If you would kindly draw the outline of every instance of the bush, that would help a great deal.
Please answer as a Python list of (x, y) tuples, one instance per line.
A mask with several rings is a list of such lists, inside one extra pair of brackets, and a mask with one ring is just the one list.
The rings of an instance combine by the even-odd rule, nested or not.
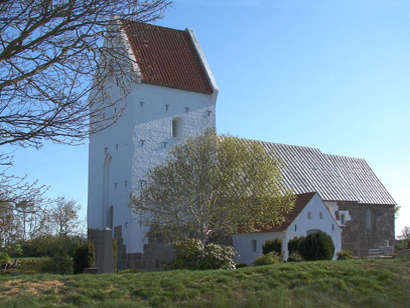
[(10, 258), (8, 254), (4, 252), (2, 253), (0, 253), (0, 262), (6, 262), (10, 261)]
[(238, 263), (235, 265), (237, 269), (238, 268), (248, 267), (248, 264), (244, 263)]
[(252, 262), (254, 266), (260, 266), (265, 265), (278, 264), (282, 263), (283, 259), (282, 255), (279, 254), (275, 252), (268, 252), (270, 253), (261, 255), (258, 257)]
[(46, 272), (51, 273), (58, 274), (62, 275), (71, 274), (73, 270), (73, 263), (71, 258), (62, 250), (58, 250), (57, 253), (50, 258), (43, 258), (41, 269), (42, 272)]
[(308, 261), (317, 260), (330, 260), (333, 258), (335, 249), (332, 239), (329, 235), (324, 232), (319, 230), (317, 232), (310, 234), (303, 239), (300, 243), (298, 247), (299, 252), (303, 259)]
[(293, 251), (289, 256), (287, 261), (290, 262), (299, 262), (304, 261), (304, 260), (301, 255), (297, 252)]
[(78, 245), (74, 253), (73, 261), (74, 265), (74, 274), (79, 274), (83, 273), (84, 269), (87, 268), (94, 267), (95, 263), (95, 248), (93, 243), (91, 242), (85, 242), (84, 244)]
[(263, 254), (265, 255), (271, 252), (275, 252), (279, 255), (282, 255), (283, 253), (282, 245), (282, 241), (280, 238), (276, 237), (273, 241), (273, 239), (267, 239), (262, 247)]
[(298, 248), (301, 241), (306, 237), (302, 236), (299, 236), (301, 237), (295, 237), (289, 241), (287, 245), (289, 256), (293, 253), (297, 253), (299, 252), (299, 248)]
[[(28, 242), (21, 242), (21, 248), (22, 252), (21, 257), (40, 257), (47, 256), (51, 257), (56, 254), (58, 250), (62, 250), (66, 254), (72, 257), (77, 246), (85, 242), (84, 238), (79, 236), (63, 235), (43, 235), (33, 239)], [(17, 254), (13, 254), (13, 256), (18, 256)]]
[(166, 269), (187, 269), (194, 270), (217, 269), (235, 269), (235, 264), (232, 257), (236, 254), (231, 246), (227, 246), (215, 244), (209, 244), (204, 247), (199, 239), (189, 239), (187, 240), (176, 244), (176, 256), (166, 267)]
[(336, 254), (337, 256), (337, 260), (344, 260), (353, 259), (353, 252), (351, 251), (345, 251), (343, 250), (341, 251)]

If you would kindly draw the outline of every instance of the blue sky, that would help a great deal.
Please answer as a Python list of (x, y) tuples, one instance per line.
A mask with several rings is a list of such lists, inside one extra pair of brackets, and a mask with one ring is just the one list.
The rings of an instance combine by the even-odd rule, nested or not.
[[(324, 153), (365, 158), (379, 178), (402, 208), (396, 224), (396, 235), (400, 235), (405, 225), (410, 226), (410, 106), (410, 1), (378, 0), (309, 1), (274, 0), (177, 0), (158, 25), (179, 29), (192, 28), (197, 36), (220, 89), (217, 105), (217, 129), (219, 133), (227, 133), (244, 138), (320, 148)], [(83, 206), (82, 213), (86, 213), (88, 164), (88, 145), (73, 147), (48, 144), (41, 150), (30, 149), (18, 149), (15, 153), (15, 167), (12, 172), (19, 174), (28, 174), (30, 179), (39, 179), (41, 184), (51, 185), (48, 193), (49, 197), (66, 196), (78, 200)]]

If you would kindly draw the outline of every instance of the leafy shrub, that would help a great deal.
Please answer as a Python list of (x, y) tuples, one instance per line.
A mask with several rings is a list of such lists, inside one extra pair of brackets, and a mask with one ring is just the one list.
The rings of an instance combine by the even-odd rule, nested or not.
[(300, 252), (299, 251), (299, 248), (298, 248), (301, 241), (306, 237), (302, 236), (299, 236), (301, 237), (295, 237), (288, 242), (287, 246), (289, 254), (290, 255), (295, 252), (296, 253)]
[(315, 260), (330, 260), (333, 258), (335, 249), (332, 239), (329, 235), (324, 232), (319, 230), (317, 232), (310, 234), (303, 239), (300, 243), (298, 247), (299, 252), (303, 259), (308, 261)]
[(238, 268), (248, 267), (248, 264), (244, 263), (238, 263), (235, 265), (237, 269)]
[(74, 274), (79, 274), (83, 273), (84, 269), (87, 268), (94, 267), (95, 261), (95, 248), (93, 243), (91, 242), (85, 242), (84, 244), (78, 245), (74, 253), (73, 261), (74, 265)]
[(10, 261), (10, 258), (8, 254), (4, 252), (2, 253), (0, 253), (0, 262), (6, 262)]
[(71, 258), (62, 250), (58, 250), (57, 253), (50, 258), (43, 258), (42, 266), (41, 267), (41, 271), (51, 273), (58, 274), (62, 275), (71, 274), (73, 270), (73, 263)]
[(289, 256), (287, 261), (290, 262), (299, 262), (304, 261), (304, 260), (301, 255), (297, 252), (293, 251)]
[(353, 252), (351, 251), (345, 251), (343, 250), (341, 251), (336, 254), (337, 256), (337, 260), (344, 260), (353, 259)]
[(252, 262), (254, 266), (259, 266), (266, 265), (277, 264), (282, 263), (283, 259), (282, 255), (280, 255), (276, 252), (270, 252), (267, 254), (263, 254), (258, 257)]
[[(61, 235), (42, 235), (28, 242), (24, 242), (20, 243), (22, 252), (21, 257), (39, 257), (48, 256), (50, 257), (56, 254), (58, 250), (64, 251), (67, 255), (72, 257), (77, 246), (85, 242), (84, 238), (79, 236)], [(17, 254), (13, 254), (13, 256), (17, 256)]]
[(410, 249), (410, 239), (407, 244), (408, 249)]
[(283, 252), (282, 247), (282, 241), (280, 238), (276, 237), (273, 241), (273, 239), (267, 239), (262, 247), (263, 254), (265, 255), (271, 252), (275, 252), (279, 255), (282, 255)]
[(133, 268), (129, 268), (131, 269), (126, 269), (118, 272), (118, 274), (122, 274), (135, 273), (141, 273), (141, 271)]
[(194, 270), (217, 269), (235, 269), (235, 264), (232, 257), (236, 254), (231, 246), (227, 246), (215, 244), (208, 244), (204, 247), (199, 239), (189, 239), (187, 240), (176, 244), (176, 256), (166, 267), (166, 269), (187, 269)]

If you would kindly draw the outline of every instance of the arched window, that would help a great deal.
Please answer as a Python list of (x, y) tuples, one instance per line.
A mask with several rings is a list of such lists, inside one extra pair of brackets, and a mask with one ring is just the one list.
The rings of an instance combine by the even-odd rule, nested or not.
[(107, 217), (107, 222), (106, 224), (108, 228), (113, 229), (113, 217), (114, 215), (113, 210), (113, 206), (112, 204), (108, 210)]
[(179, 118), (174, 118), (172, 121), (172, 137), (182, 137), (182, 120)]
[(309, 234), (315, 233), (319, 231), (318, 229), (309, 229), (311, 230), (307, 230), (306, 235), (311, 235)]
[(103, 174), (102, 201), (102, 219), (101, 221), (102, 225), (102, 229), (103, 229), (108, 226), (108, 221), (109, 223), (108, 217), (107, 215), (109, 211), (110, 201), (110, 181), (111, 177), (110, 177), (112, 161), (112, 158), (110, 154), (107, 154), (107, 155), (104, 162), (103, 170)]
[(366, 227), (366, 231), (369, 232), (373, 232), (373, 217), (372, 212), (369, 208), (368, 210), (367, 208), (365, 218)]

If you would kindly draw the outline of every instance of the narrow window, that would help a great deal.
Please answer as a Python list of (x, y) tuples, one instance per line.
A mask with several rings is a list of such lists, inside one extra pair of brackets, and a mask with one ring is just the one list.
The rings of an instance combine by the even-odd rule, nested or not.
[(345, 225), (346, 221), (346, 214), (345, 213), (341, 213), (340, 216), (340, 221), (342, 225)]
[(319, 218), (322, 219), (323, 219), (323, 213), (321, 212), (319, 212)]
[(366, 212), (365, 220), (366, 226), (366, 231), (371, 232), (373, 231), (373, 220), (372, 213), (370, 209), (367, 209)]
[(182, 120), (179, 118), (174, 118), (172, 121), (172, 137), (182, 137)]
[(252, 251), (255, 252), (257, 251), (257, 241), (256, 240), (252, 240)]
[(332, 224), (332, 231), (334, 231), (334, 224)]
[(295, 233), (297, 230), (297, 225), (295, 223)]
[(311, 212), (309, 210), (308, 215), (308, 219), (311, 219)]

